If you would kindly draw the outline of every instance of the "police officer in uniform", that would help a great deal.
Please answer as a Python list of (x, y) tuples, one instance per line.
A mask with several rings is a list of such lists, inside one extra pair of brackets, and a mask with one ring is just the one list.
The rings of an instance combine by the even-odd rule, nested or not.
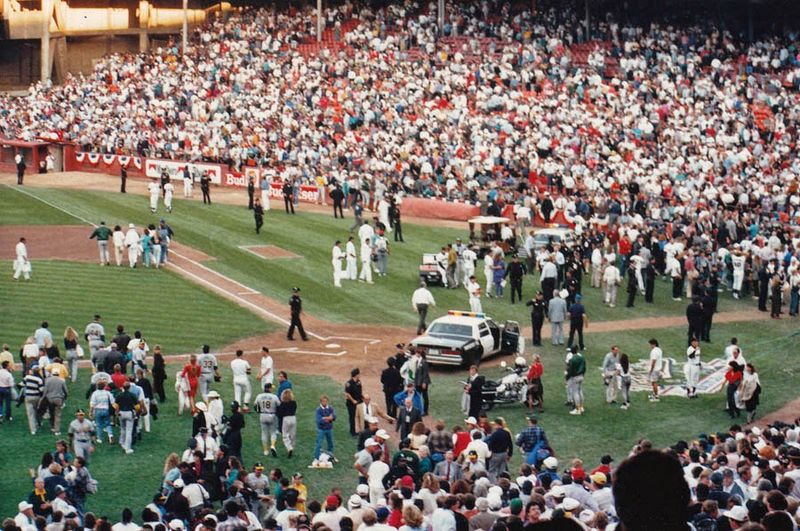
[(515, 300), (515, 293), (517, 298), (521, 303), (522, 297), (522, 286), (524, 275), (527, 274), (527, 267), (520, 261), (519, 256), (515, 254), (505, 273), (505, 276), (510, 278), (511, 288), (511, 303), (514, 304)]
[(527, 306), (531, 306), (532, 335), (533, 333), (532, 342), (533, 346), (541, 346), (541, 332), (547, 307), (547, 303), (544, 299), (543, 292), (538, 290), (536, 297), (527, 302)]
[(282, 193), (284, 198), (285, 210), (287, 214), (291, 211), (291, 215), (295, 213), (294, 209), (293, 198), (293, 187), (292, 183), (289, 179), (285, 179), (282, 188)]
[(200, 185), (204, 204), (211, 204), (210, 193), (210, 184), (211, 180), (209, 176), (207, 171), (204, 171), (201, 177), (200, 181)]
[(291, 317), (291, 321), (289, 329), (287, 333), (287, 340), (294, 340), (293, 336), (295, 328), (298, 328), (301, 338), (305, 341), (309, 340), (303, 327), (300, 316), (302, 312), (302, 301), (299, 294), (300, 292), (300, 287), (292, 287), (293, 292), (289, 302)]

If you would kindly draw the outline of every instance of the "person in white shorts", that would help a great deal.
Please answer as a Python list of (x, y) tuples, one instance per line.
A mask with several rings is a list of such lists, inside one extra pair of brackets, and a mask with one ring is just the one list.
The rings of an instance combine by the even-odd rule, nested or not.
[(251, 367), (248, 361), (242, 358), (243, 354), (243, 350), (237, 350), (235, 359), (231, 361), (231, 368), (233, 376), (234, 393), (235, 401), (241, 404), (243, 412), (248, 412), (251, 395), (251, 384), (248, 377), (251, 373)]
[(651, 349), (649, 356), (650, 363), (649, 370), (648, 379), (652, 387), (652, 393), (649, 397), (650, 402), (656, 402), (660, 401), (658, 393), (658, 382), (660, 378), (663, 359), (663, 352), (656, 339), (651, 339), (649, 342)]

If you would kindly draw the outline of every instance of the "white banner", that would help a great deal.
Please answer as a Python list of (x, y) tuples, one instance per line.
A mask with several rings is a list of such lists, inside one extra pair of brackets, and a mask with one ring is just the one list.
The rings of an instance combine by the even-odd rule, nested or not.
[(189, 163), (182, 161), (174, 161), (158, 159), (148, 159), (146, 161), (146, 166), (145, 173), (147, 177), (160, 177), (162, 170), (166, 169), (170, 176), (176, 178), (182, 178), (182, 174), (184, 167), (188, 165), (191, 171), (196, 170), (199, 176), (205, 171), (207, 171), (212, 183), (217, 184), (222, 184), (222, 168), (219, 164), (205, 163)]

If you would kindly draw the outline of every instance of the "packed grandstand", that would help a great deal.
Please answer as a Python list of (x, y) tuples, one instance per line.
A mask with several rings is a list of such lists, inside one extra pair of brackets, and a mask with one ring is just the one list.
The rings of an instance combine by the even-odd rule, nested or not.
[[(643, 27), (623, 23), (610, 13), (592, 18), (588, 34), (579, 12), (565, 6), (513, 9), (507, 2), (448, 2), (444, 34), (439, 33), (434, 5), (412, 1), (375, 10), (356, 2), (324, 9), (324, 37), (317, 43), (314, 11), (248, 9), (215, 19), (195, 31), (184, 54), (173, 44), (146, 54), (114, 54), (100, 60), (91, 74), (69, 75), (62, 86), (35, 83), (24, 97), (0, 96), (0, 135), (10, 139), (50, 138), (75, 142), (86, 152), (223, 163), (234, 169), (258, 166), (282, 180), (347, 184), (348, 189), (473, 201), (526, 209), (549, 220), (552, 210), (567, 212), (579, 230), (593, 222), (620, 228), (604, 250), (628, 257), (640, 233), (664, 252), (656, 270), (663, 275), (670, 259), (680, 254), (682, 273), (701, 263), (732, 273), (722, 284), (734, 283), (732, 257), (743, 256), (744, 293), (764, 293), (769, 279), (777, 278), (797, 313), (800, 260), (800, 163), (797, 158), (800, 64), (797, 33), (763, 35), (753, 43), (706, 20), (675, 25), (666, 20)], [(528, 457), (526, 466), (488, 478), (483, 461), (491, 455), (483, 438), (503, 445), (503, 426), (472, 425), (468, 441), (443, 429), (427, 430), (425, 450), (405, 448), (393, 456), (372, 438), (359, 456), (368, 472), (356, 492), (336, 492), (297, 511), (298, 492), (288, 478), (267, 480), (224, 455), (211, 493), (218, 515), (203, 500), (192, 506), (181, 492), (209, 471), (173, 462), (160, 495), (135, 519), (151, 530), (212, 529), (369, 529), (384, 530), (537, 529), (540, 522), (569, 520), (562, 529), (612, 529), (627, 516), (628, 529), (735, 529), (756, 522), (750, 529), (796, 530), (800, 500), (800, 447), (797, 427), (780, 423), (764, 429), (734, 426), (728, 431), (678, 442), (666, 451), (686, 482), (689, 511), (670, 511), (660, 475), (638, 486), (654, 494), (635, 501), (646, 510), (628, 511), (611, 486), (617, 463), (609, 457), (600, 463), (560, 463), (549, 454), (534, 421), (515, 443)], [(110, 522), (86, 521), (70, 500), (76, 482), (46, 480), (63, 472), (60, 466), (37, 471), (40, 480), (6, 531), (95, 527), (107, 531)], [(675, 471), (651, 458), (649, 442), (640, 440), (630, 452), (666, 475)], [(115, 530), (139, 529), (127, 514)], [(244, 478), (227, 483), (232, 465)]]

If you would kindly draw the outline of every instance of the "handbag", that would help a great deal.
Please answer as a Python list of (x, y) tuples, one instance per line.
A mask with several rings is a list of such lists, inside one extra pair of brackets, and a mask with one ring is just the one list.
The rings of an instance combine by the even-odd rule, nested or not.
[(79, 345), (76, 345), (75, 351), (78, 358), (82, 358), (86, 355), (85, 354), (84, 350), (81, 345), (77, 344)]

